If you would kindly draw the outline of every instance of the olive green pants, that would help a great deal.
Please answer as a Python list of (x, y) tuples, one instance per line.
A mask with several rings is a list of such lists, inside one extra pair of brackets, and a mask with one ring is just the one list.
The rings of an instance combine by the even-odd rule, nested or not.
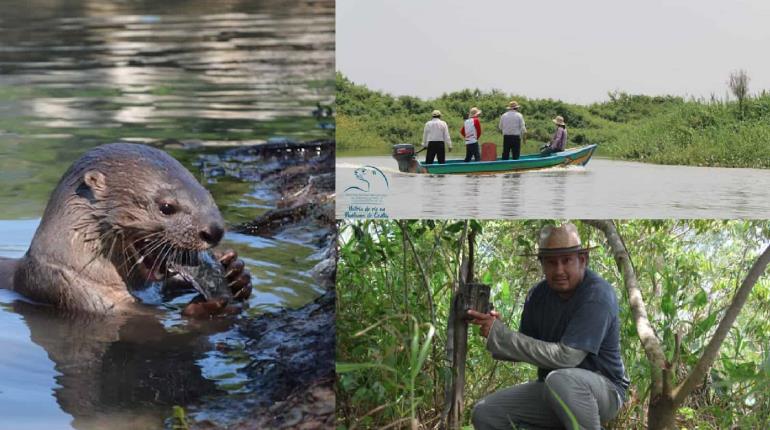
[(476, 430), (499, 429), (573, 429), (576, 422), (579, 429), (601, 429), (601, 423), (613, 419), (622, 405), (621, 398), (613, 384), (606, 378), (600, 374), (577, 368), (555, 370), (549, 373), (544, 382), (531, 382), (503, 389), (486, 397), (475, 405), (471, 419)]

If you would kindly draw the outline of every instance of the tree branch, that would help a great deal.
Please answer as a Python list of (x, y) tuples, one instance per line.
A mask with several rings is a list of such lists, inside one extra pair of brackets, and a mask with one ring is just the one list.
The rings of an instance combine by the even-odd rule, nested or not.
[(753, 264), (740, 286), (720, 323), (697, 363), (689, 375), (674, 391), (675, 402), (680, 403), (695, 389), (715, 360), (721, 346), (750, 294), (753, 287), (764, 272), (770, 262), (770, 246), (769, 244)]
[(429, 309), (431, 317), (431, 322), (435, 327), (436, 323), (436, 318), (434, 309), (433, 296), (430, 284), (430, 280), (426, 272), (421, 259), (417, 252), (413, 242), (408, 232), (408, 228), (404, 225), (404, 221), (399, 221), (398, 223), (411, 250), (417, 265), (420, 271), (423, 282), (428, 300)]
[[(425, 266), (417, 252), (414, 244), (408, 232), (408, 227), (404, 221), (399, 221), (398, 223), (409, 245), (421, 275), (427, 298), (431, 322), (432, 326), (436, 326), (436, 317), (432, 290), (430, 284), (430, 280), (425, 270)], [(437, 342), (431, 342), (432, 348), (432, 357), (437, 357)], [(433, 370), (433, 376), (432, 380), (438, 383), (438, 379), (436, 373), (436, 368), (434, 365)], [(438, 389), (433, 389), (434, 393), (438, 396)], [(434, 398), (434, 402), (439, 402), (438, 397)]]
[(646, 355), (648, 359), (654, 367), (660, 370), (666, 369), (667, 365), (662, 346), (656, 334), (649, 321), (646, 308), (628, 252), (613, 222), (609, 220), (585, 220), (586, 223), (602, 231), (606, 237), (614, 258), (623, 276), (623, 281), (629, 297), (629, 302), (637, 331)]
[(468, 268), (467, 263), (464, 252), (464, 248), (465, 242), (468, 236), (469, 225), (469, 221), (467, 219), (464, 223), (464, 228), (459, 243), (457, 255), (457, 259), (460, 263), (459, 267), (458, 280), (458, 284), (453, 291), (455, 294), (458, 290), (460, 285), (466, 283), (466, 277)]

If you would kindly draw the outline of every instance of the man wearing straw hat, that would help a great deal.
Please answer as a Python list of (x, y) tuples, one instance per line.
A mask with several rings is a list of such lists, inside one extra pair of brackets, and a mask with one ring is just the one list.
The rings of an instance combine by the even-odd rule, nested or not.
[(466, 152), (465, 162), (469, 162), (472, 158), (476, 161), (480, 161), (481, 158), (479, 146), (478, 142), (482, 131), (480, 122), (478, 117), (482, 112), (478, 107), (472, 107), (469, 112), (469, 117), (464, 122), (464, 124), (460, 131), (461, 134), (465, 140)]
[(498, 127), (503, 135), (503, 150), (502, 159), (507, 161), (510, 157), (515, 160), (519, 159), (522, 139), (526, 131), (525, 123), (522, 114), (518, 112), (520, 105), (515, 101), (511, 101), (508, 105), (508, 111), (501, 116)]
[(566, 124), (562, 116), (556, 116), (552, 121), (556, 124), (557, 128), (549, 144), (543, 147), (541, 151), (541, 155), (548, 155), (552, 153), (563, 151), (566, 147), (567, 137)]
[(450, 152), (452, 148), (451, 140), (446, 122), (441, 119), (441, 112), (435, 109), (432, 113), (432, 119), (427, 122), (424, 127), (423, 141), (422, 146), (427, 149), (425, 164), (432, 164), (437, 156), (439, 164), (445, 164), (445, 142), (448, 146)]
[(545, 279), (530, 290), (523, 308), (519, 331), (512, 331), (501, 321), (498, 312), (483, 314), (469, 309), (472, 324), (480, 325), (480, 333), (487, 338), (487, 348), (495, 359), (528, 362), (538, 367), (538, 379), (498, 391), (482, 399), (473, 410), (472, 418), (475, 429), (511, 429), (513, 424), (530, 428), (573, 428), (600, 429), (601, 424), (614, 418), (622, 404), (629, 381), (626, 377), (620, 351), (620, 327), (618, 303), (613, 287), (598, 275), (587, 268), (589, 248), (582, 247), (576, 226), (569, 223), (560, 226), (546, 226), (541, 230), (537, 254)]

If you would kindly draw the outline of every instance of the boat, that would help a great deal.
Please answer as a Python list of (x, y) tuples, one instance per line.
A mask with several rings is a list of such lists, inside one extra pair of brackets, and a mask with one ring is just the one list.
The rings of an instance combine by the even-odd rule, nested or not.
[(393, 148), (393, 158), (397, 160), (400, 172), (438, 174), (487, 174), (511, 172), (519, 172), (561, 166), (575, 165), (582, 166), (586, 165), (592, 156), (597, 146), (596, 144), (566, 149), (562, 151), (547, 155), (535, 154), (522, 155), (518, 160), (505, 160), (498, 158), (494, 161), (476, 161), (466, 162), (462, 159), (451, 159), (442, 164), (425, 164), (416, 159), (416, 153), (412, 144), (395, 144)]

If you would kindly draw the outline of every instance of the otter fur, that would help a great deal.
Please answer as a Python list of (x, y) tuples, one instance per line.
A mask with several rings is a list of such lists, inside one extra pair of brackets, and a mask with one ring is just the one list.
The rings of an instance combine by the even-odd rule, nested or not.
[(107, 314), (130, 312), (136, 301), (131, 293), (150, 282), (163, 280), (167, 263), (195, 264), (198, 254), (218, 244), (224, 233), (224, 221), (210, 193), (176, 160), (161, 150), (140, 144), (115, 143), (94, 147), (76, 161), (63, 176), (51, 196), (28, 251), (20, 260), (0, 259), (0, 287), (10, 288), (34, 301), (51, 304), (62, 309)]

